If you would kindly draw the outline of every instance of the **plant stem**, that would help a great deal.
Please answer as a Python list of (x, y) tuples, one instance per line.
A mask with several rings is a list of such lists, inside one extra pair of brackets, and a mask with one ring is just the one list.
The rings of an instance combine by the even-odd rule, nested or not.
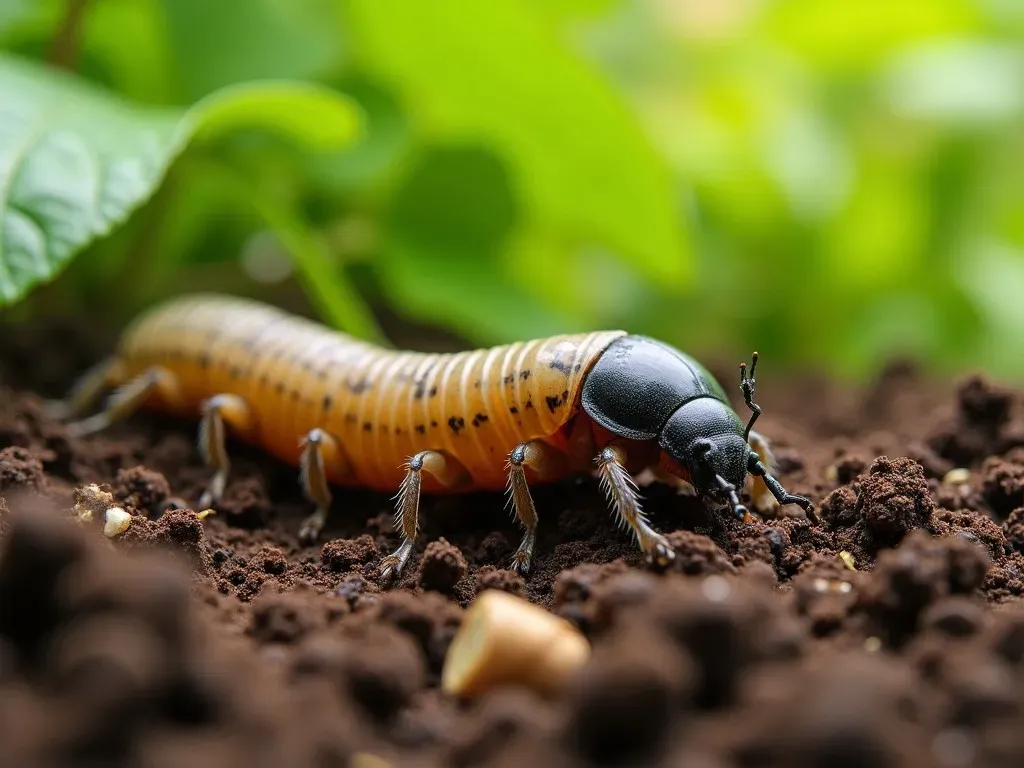
[(68, 0), (65, 12), (51, 44), (49, 56), (49, 61), (54, 66), (70, 70), (74, 68), (78, 52), (81, 24), (90, 0)]
[(239, 196), (247, 201), (265, 222), (292, 257), (300, 279), (310, 299), (326, 322), (352, 335), (385, 347), (392, 346), (367, 303), (346, 275), (342, 266), (335, 263), (328, 247), (319, 233), (315, 232), (287, 206), (264, 195), (229, 169), (219, 164), (207, 163), (208, 167), (237, 189)]

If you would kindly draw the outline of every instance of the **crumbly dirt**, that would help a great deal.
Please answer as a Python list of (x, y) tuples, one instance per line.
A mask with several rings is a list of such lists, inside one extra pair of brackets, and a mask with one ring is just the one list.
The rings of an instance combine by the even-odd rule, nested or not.
[[(337, 490), (330, 524), (316, 546), (300, 546), (296, 533), (310, 506), (296, 487), (297, 472), (250, 448), (232, 443), (233, 472), (224, 502), (205, 518), (195, 506), (208, 475), (195, 449), (195, 426), (146, 413), (93, 438), (75, 439), (44, 413), (43, 398), (57, 395), (103, 351), (66, 327), (32, 328), (0, 342), (0, 764), (7, 766), (586, 766), (1017, 766), (1024, 759), (1024, 415), (1020, 393), (975, 374), (950, 382), (928, 380), (907, 362), (894, 363), (868, 388), (846, 388), (816, 374), (778, 375), (764, 359), (759, 372), (760, 429), (774, 441), (783, 485), (816, 501), (821, 521), (812, 526), (795, 506), (766, 521), (740, 522), (657, 483), (641, 488), (652, 524), (667, 534), (678, 555), (669, 569), (653, 571), (614, 523), (592, 477), (534, 489), (541, 523), (533, 571), (525, 579), (506, 569), (521, 534), (494, 493), (423, 500), (421, 538), (400, 584), (384, 591), (373, 578), (381, 558), (397, 544), (388, 495)], [(591, 640), (594, 655), (568, 688), (550, 699), (510, 686), (471, 701), (454, 700), (439, 689), (445, 655), (468, 605), (486, 588), (517, 594), (571, 621)], [(128, 530), (113, 540), (103, 537), (103, 509), (112, 502), (133, 516)], [(720, 364), (712, 369), (730, 383), (736, 371)]]

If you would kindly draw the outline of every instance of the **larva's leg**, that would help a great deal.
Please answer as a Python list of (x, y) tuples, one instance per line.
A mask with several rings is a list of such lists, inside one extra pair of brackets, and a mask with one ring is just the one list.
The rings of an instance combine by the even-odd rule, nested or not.
[(77, 378), (64, 399), (47, 401), (44, 405), (45, 410), (52, 418), (64, 420), (82, 416), (98, 401), (104, 391), (124, 383), (121, 379), (122, 363), (118, 358), (108, 358), (94, 365)]
[(402, 543), (394, 552), (381, 562), (380, 581), (385, 584), (393, 582), (399, 577), (413, 549), (418, 529), (418, 514), (422, 483), (422, 472), (426, 471), (447, 487), (453, 487), (468, 477), (466, 471), (458, 461), (439, 451), (427, 450), (418, 453), (410, 458), (405, 465), (406, 473), (396, 498), (397, 502), (396, 525), (402, 529)]
[(614, 446), (608, 446), (602, 450), (595, 460), (597, 467), (601, 486), (619, 519), (622, 526), (628, 526), (635, 536), (640, 547), (650, 561), (664, 566), (674, 558), (674, 550), (665, 537), (650, 527), (642, 511), (638, 489), (633, 479), (625, 468), (625, 456), (621, 448)]
[[(761, 476), (751, 476), (751, 495), (754, 509), (763, 515), (768, 515), (779, 508), (778, 502)], [(755, 430), (751, 430), (748, 442), (751, 447), (759, 457), (769, 472), (776, 474), (777, 468), (769, 440)]]
[(199, 505), (203, 510), (220, 501), (225, 489), (230, 469), (230, 461), (226, 448), (226, 424), (239, 434), (246, 434), (253, 428), (254, 422), (252, 412), (245, 400), (234, 394), (218, 394), (206, 401), (203, 405), (198, 437), (198, 443), (201, 454), (206, 464), (215, 470), (214, 474), (199, 501)]
[(557, 476), (564, 467), (564, 456), (554, 448), (541, 441), (531, 441), (517, 446), (510, 452), (508, 461), (509, 477), (508, 490), (517, 518), (525, 529), (525, 535), (513, 557), (511, 568), (525, 575), (530, 569), (536, 537), (536, 531), (538, 519), (535, 505), (529, 490), (524, 467), (529, 467), (536, 472), (540, 479)]
[[(67, 431), (74, 436), (82, 436), (101, 431), (133, 414), (154, 394), (159, 394), (162, 398), (173, 401), (178, 397), (179, 387), (177, 376), (167, 369), (159, 366), (154, 366), (123, 384), (110, 395), (103, 410), (87, 418), (71, 423), (67, 426)], [(98, 392), (103, 387), (96, 387)], [(81, 396), (80, 400), (87, 399)]]
[(697, 496), (697, 491), (691, 483), (673, 474), (659, 465), (652, 465), (639, 474), (636, 479), (638, 484), (642, 486), (653, 482), (657, 482), (675, 488), (678, 494), (693, 497)]
[(316, 541), (326, 522), (332, 501), (325, 470), (325, 466), (341, 466), (347, 473), (349, 465), (336, 439), (329, 433), (319, 428), (313, 428), (300, 443), (303, 449), (300, 461), (300, 482), (306, 497), (317, 506), (315, 511), (303, 521), (298, 534), (301, 542), (310, 544)]

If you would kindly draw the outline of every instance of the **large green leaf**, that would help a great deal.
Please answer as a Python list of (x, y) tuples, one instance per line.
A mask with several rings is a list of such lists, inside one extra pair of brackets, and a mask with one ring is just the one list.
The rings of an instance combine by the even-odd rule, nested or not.
[(160, 0), (168, 44), (174, 56), (182, 96), (190, 101), (234, 83), (267, 78), (307, 79), (335, 71), (344, 53), (343, 34), (337, 0)]
[(157, 189), (173, 159), (194, 139), (209, 140), (239, 128), (254, 127), (275, 131), (315, 149), (336, 150), (345, 147), (356, 137), (360, 124), (359, 114), (349, 101), (331, 90), (309, 85), (270, 82), (233, 86), (210, 95), (187, 111), (137, 107), (61, 72), (0, 54), (0, 230), (0, 306), (14, 302), (34, 286), (53, 278), (76, 252), (118, 226)]
[(516, 0), (407, 2), (393, 0), (351, 0), (349, 7), (355, 55), (363, 67), (393, 87), (416, 126), (430, 141), (472, 140), (486, 143), (507, 161), (517, 197), (522, 200), (531, 224), (556, 233), (569, 249), (600, 245), (628, 259), (654, 279), (678, 284), (688, 279), (690, 266), (679, 198), (669, 168), (653, 147), (629, 108), (590, 64), (578, 57), (530, 7)]

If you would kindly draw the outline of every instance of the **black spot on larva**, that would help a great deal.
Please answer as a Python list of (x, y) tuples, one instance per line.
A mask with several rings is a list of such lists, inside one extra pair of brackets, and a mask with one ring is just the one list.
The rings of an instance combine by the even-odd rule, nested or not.
[(520, 372), (520, 376), (521, 380), (525, 381), (529, 379), (531, 375), (532, 371), (527, 369)]
[(364, 422), (363, 425), (363, 430), (369, 433), (372, 429), (372, 424), (369, 422)]
[(503, 377), (503, 383), (507, 385), (513, 383), (515, 379), (514, 374), (509, 374)]
[(415, 382), (415, 388), (413, 394), (414, 399), (422, 399), (426, 393), (426, 382), (425, 378)]
[(208, 352), (202, 352), (198, 358), (198, 363), (200, 367), (204, 369), (209, 368), (211, 362), (211, 358)]
[(278, 382), (275, 387), (275, 391), (279, 394), (283, 394), (284, 390), (285, 390), (285, 386), (283, 382)]
[(333, 400), (331, 394), (324, 394), (322, 401), (322, 409), (327, 412), (331, 407)]
[(481, 387), (481, 382), (480, 380), (476, 380), (473, 385), (474, 390), (475, 389), (480, 389)]
[(448, 423), (449, 426), (456, 435), (458, 435), (459, 431), (464, 427), (465, 423), (463, 418), (454, 416), (449, 418)]
[(402, 434), (402, 430), (401, 427), (396, 427), (394, 431), (396, 435), (400, 435)]
[(532, 400), (527, 400), (526, 404), (525, 405), (525, 409), (532, 409), (534, 406), (532, 402)]
[(578, 372), (582, 369), (582, 365), (581, 363), (577, 363), (574, 367), (574, 372)]
[(472, 424), (474, 427), (478, 427), (482, 424), (488, 421), (488, 415), (481, 413), (477, 413), (472, 420)]
[(509, 410), (510, 414), (514, 415), (518, 414), (518, 408), (515, 406), (511, 406)]
[(433, 386), (429, 391), (429, 397), (434, 397), (436, 396), (438, 392), (438, 388), (437, 386)]
[(423, 435), (426, 431), (426, 427), (424, 424), (420, 424), (415, 426), (415, 431), (419, 434)]
[(565, 404), (568, 398), (568, 391), (566, 390), (559, 396), (548, 396), (545, 398), (547, 406), (552, 413), (558, 408)]
[(549, 368), (560, 371), (562, 373), (568, 375), (572, 369), (571, 365), (560, 360), (556, 359), (549, 362)]
[(438, 425), (438, 423), (436, 420), (432, 420), (431, 423), (431, 427), (435, 427), (435, 429)]
[(361, 394), (372, 388), (372, 383), (368, 378), (364, 377), (356, 382), (347, 381), (346, 384), (348, 391), (354, 394)]

